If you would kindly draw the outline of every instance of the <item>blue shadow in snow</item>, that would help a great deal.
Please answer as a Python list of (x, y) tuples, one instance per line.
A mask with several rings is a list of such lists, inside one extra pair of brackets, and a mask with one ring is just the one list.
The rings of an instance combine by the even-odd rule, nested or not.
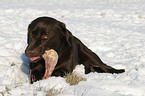
[(21, 56), (21, 58), (23, 61), (22, 65), (21, 66), (21, 71), (25, 73), (25, 74), (29, 76), (29, 65), (30, 61), (29, 61), (28, 57), (25, 57), (27, 56), (23, 53)]

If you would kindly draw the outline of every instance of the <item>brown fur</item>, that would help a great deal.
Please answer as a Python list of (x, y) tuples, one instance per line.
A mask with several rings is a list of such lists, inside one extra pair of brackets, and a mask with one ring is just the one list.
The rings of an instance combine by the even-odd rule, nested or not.
[[(66, 30), (65, 24), (53, 18), (47, 17), (40, 17), (31, 22), (31, 23), (28, 28), (28, 45), (26, 49), (25, 53), (28, 58), (40, 56), (41, 58), (38, 59), (34, 61), (30, 62), (30, 79), (32, 84), (35, 81), (42, 79), (43, 76), (45, 72), (45, 62), (42, 56), (46, 50), (53, 49), (59, 54), (58, 62), (52, 74), (54, 76), (63, 76), (67, 74), (65, 73), (71, 73), (75, 67), (75, 66), (79, 64), (83, 64), (85, 67), (85, 72), (86, 74), (91, 72), (108, 73), (121, 73), (126, 71), (123, 69), (118, 70), (111, 67), (103, 63), (99, 57), (93, 52), (84, 45), (79, 39), (72, 35), (70, 31), (67, 28)], [(41, 38), (44, 37), (46, 38)]]

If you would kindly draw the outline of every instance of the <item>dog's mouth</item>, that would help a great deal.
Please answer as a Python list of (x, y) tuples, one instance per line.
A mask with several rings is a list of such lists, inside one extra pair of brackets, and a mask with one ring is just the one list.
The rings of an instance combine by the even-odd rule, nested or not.
[[(41, 61), (39, 62), (40, 59), (43, 58), (45, 60), (45, 72), (43, 76), (42, 79), (47, 79), (48, 77), (51, 77), (52, 73), (54, 70), (58, 60), (58, 53), (54, 50), (52, 49), (45, 51), (45, 53), (42, 56), (30, 57), (29, 59), (30, 59), (31, 62), (35, 62), (30, 64), (35, 64), (36, 61), (36, 64), (39, 64), (38, 66), (36, 65), (36, 66), (34, 65), (36, 69), (36, 66), (37, 66), (37, 68), (38, 68), (39, 65), (40, 67), (44, 68), (44, 66), (42, 65), (40, 63), (42, 63)], [(29, 79), (31, 84), (32, 83), (38, 80), (38, 79), (35, 77), (35, 74), (36, 74), (37, 77), (39, 77), (39, 76), (37, 76), (37, 73), (34, 73), (35, 71), (33, 71), (33, 74), (31, 73), (32, 72), (32, 69), (30, 65), (30, 68), (31, 69), (29, 74)], [(41, 68), (36, 70), (36, 71), (38, 70), (39, 71), (43, 70)], [(37, 60), (39, 63), (37, 63)]]
[(32, 61), (36, 60), (42, 57), (38, 56), (37, 57), (33, 57), (29, 58), (31, 62)]

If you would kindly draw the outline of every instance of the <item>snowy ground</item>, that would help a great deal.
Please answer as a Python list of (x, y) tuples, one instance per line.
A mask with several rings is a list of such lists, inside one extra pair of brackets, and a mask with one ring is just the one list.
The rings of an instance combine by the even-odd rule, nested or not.
[[(145, 31), (145, 0), (30, 0), (1, 0), (0, 3), (0, 56), (0, 96), (4, 93), (4, 96), (45, 96), (47, 91), (53, 87), (57, 90), (63, 89), (63, 92), (57, 96), (80, 96), (84, 94), (84, 96), (145, 96)], [(66, 82), (64, 78), (58, 77), (52, 77), (42, 81), (30, 85), (28, 79), (28, 75), (29, 71), (28, 67), (29, 62), (28, 58), (24, 55), (24, 51), (27, 45), (26, 40), (27, 36), (27, 27), (30, 22), (36, 18), (42, 16), (48, 16), (53, 17), (65, 23), (68, 29), (77, 37), (81, 40), (91, 49), (100, 56), (103, 61), (109, 65), (118, 68), (125, 68), (126, 72), (122, 74), (118, 75), (114, 74), (107, 74), (91, 73), (87, 75), (84, 74), (84, 67), (81, 65), (74, 70), (87, 79), (86, 81), (82, 81), (77, 85), (71, 86)]]

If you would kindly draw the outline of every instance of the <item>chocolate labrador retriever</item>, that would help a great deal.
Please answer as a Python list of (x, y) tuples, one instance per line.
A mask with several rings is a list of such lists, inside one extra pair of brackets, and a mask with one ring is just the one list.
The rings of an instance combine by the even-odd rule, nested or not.
[(30, 59), (30, 73), (29, 75), (30, 79), (30, 83), (32, 83), (41, 79), (42, 79), (45, 73), (46, 68), (45, 67), (45, 61), (42, 57), (46, 50), (48, 50), (52, 49), (56, 51), (58, 55), (58, 60), (56, 65), (52, 73), (52, 76), (63, 76), (67, 74), (72, 72), (76, 65), (81, 64), (83, 64), (85, 67), (85, 73), (87, 74), (91, 72), (106, 73), (122, 73), (126, 71), (123, 69), (115, 69), (103, 63), (99, 57), (93, 52), (84, 45), (79, 39), (72, 35), (70, 31), (66, 28), (65, 24), (53, 18), (49, 17), (40, 17), (31, 22), (31, 23), (28, 28), (28, 45), (25, 51), (26, 56)]

